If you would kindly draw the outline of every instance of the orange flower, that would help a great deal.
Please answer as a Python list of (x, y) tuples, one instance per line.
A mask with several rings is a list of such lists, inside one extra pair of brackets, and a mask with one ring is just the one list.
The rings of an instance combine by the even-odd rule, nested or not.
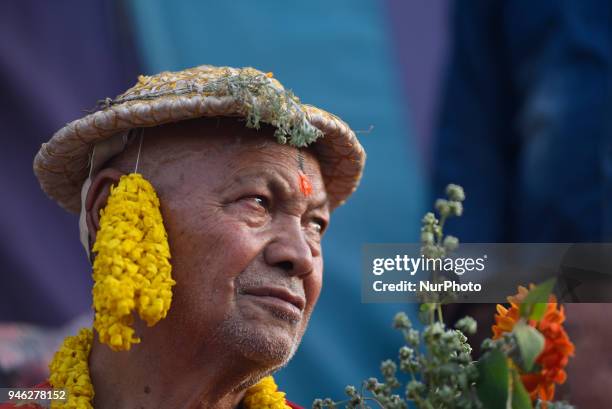
[[(557, 304), (555, 296), (551, 296), (545, 312), (540, 322), (531, 320), (527, 323), (541, 332), (545, 339), (544, 349), (536, 360), (536, 365), (531, 373), (521, 373), (521, 379), (533, 402), (538, 398), (544, 401), (550, 401), (554, 398), (555, 384), (563, 384), (566, 379), (566, 373), (564, 369), (568, 362), (569, 357), (574, 355), (574, 347), (562, 325), (565, 319), (564, 308)], [(524, 287), (519, 287), (519, 294), (508, 298), (510, 309), (498, 304), (495, 318), (495, 324), (492, 328), (493, 332), (493, 339), (499, 339), (503, 334), (511, 331), (520, 318), (519, 305), (525, 297), (529, 291)]]

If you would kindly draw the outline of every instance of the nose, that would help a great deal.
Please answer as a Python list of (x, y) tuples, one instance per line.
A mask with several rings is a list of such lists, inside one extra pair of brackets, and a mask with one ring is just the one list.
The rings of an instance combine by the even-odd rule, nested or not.
[(314, 263), (313, 258), (313, 250), (307, 240), (299, 219), (295, 217), (287, 217), (287, 221), (277, 224), (274, 239), (268, 243), (264, 252), (264, 258), (267, 264), (281, 269), (288, 274), (294, 276), (304, 276), (310, 274), (313, 270)]

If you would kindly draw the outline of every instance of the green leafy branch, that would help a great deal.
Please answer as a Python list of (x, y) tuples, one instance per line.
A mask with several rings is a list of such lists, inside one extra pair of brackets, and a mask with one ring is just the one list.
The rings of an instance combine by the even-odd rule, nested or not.
[[(313, 409), (337, 408), (343, 405), (348, 409), (371, 409), (371, 404), (379, 408), (392, 409), (407, 409), (410, 402), (418, 409), (544, 409), (544, 402), (537, 402), (535, 408), (520, 378), (520, 371), (527, 372), (536, 369), (536, 360), (544, 348), (544, 337), (538, 330), (529, 324), (541, 320), (554, 285), (554, 281), (547, 281), (531, 289), (520, 305), (520, 319), (510, 332), (495, 340), (489, 339), (484, 341), (482, 347), (485, 352), (477, 362), (471, 357), (472, 349), (465, 335), (477, 333), (477, 322), (468, 315), (456, 322), (454, 328), (448, 328), (444, 322), (441, 306), (452, 294), (422, 293), (424, 300), (419, 309), (419, 318), (424, 326), (422, 330), (416, 328), (404, 312), (397, 313), (393, 321), (393, 327), (402, 333), (405, 343), (398, 351), (398, 364), (393, 360), (382, 361), (380, 369), (383, 379), (371, 378), (363, 382), (359, 391), (353, 386), (347, 386), (345, 390), (348, 399), (336, 402), (329, 398), (313, 401)], [(444, 223), (451, 217), (460, 217), (463, 212), (464, 191), (460, 186), (451, 184), (446, 187), (447, 199), (437, 199), (435, 206), (438, 216), (431, 212), (427, 213), (422, 220), (421, 237), (421, 254), (430, 259), (445, 258), (459, 246), (459, 241), (456, 237), (444, 234)], [(562, 402), (546, 402), (546, 409), (572, 409), (572, 405)], [(410, 379), (401, 393), (402, 384), (397, 376), (398, 369)]]

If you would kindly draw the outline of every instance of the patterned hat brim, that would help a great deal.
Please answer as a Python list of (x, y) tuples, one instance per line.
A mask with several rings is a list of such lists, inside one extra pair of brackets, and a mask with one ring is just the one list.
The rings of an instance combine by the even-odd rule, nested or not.
[[(270, 123), (266, 116), (266, 100), (244, 101), (231, 95), (203, 93), (197, 90), (187, 93), (146, 94), (141, 90), (136, 93), (137, 98), (126, 98), (138, 89), (138, 84), (117, 99), (117, 103), (68, 124), (53, 135), (49, 142), (43, 144), (34, 160), (34, 171), (44, 192), (69, 212), (79, 213), (81, 205), (81, 187), (88, 176), (90, 156), (95, 144), (112, 136), (135, 128), (156, 126), (173, 122), (205, 117), (247, 117), (247, 112), (255, 105), (263, 115), (260, 121)], [(309, 123), (324, 134), (311, 144), (319, 161), (326, 189), (332, 209), (344, 203), (358, 186), (365, 162), (365, 152), (351, 128), (339, 118), (321, 109), (305, 104), (299, 104), (299, 108)], [(207, 76), (216, 75), (217, 70), (238, 70), (226, 67), (201, 66), (189, 70), (207, 69)], [(154, 77), (157, 91), (165, 75), (185, 73), (190, 70), (176, 73), (161, 73)], [(249, 67), (249, 73), (264, 74)], [(275, 79), (274, 87), (283, 87)]]

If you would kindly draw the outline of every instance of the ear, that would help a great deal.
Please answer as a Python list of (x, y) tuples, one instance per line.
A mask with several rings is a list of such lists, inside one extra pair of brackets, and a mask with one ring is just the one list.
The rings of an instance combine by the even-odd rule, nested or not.
[(97, 232), (99, 228), (100, 211), (106, 206), (107, 200), (110, 194), (110, 186), (118, 184), (120, 177), (125, 174), (113, 168), (106, 168), (97, 174), (94, 178), (87, 194), (85, 203), (86, 213), (86, 220), (90, 238), (90, 244), (95, 242)]

